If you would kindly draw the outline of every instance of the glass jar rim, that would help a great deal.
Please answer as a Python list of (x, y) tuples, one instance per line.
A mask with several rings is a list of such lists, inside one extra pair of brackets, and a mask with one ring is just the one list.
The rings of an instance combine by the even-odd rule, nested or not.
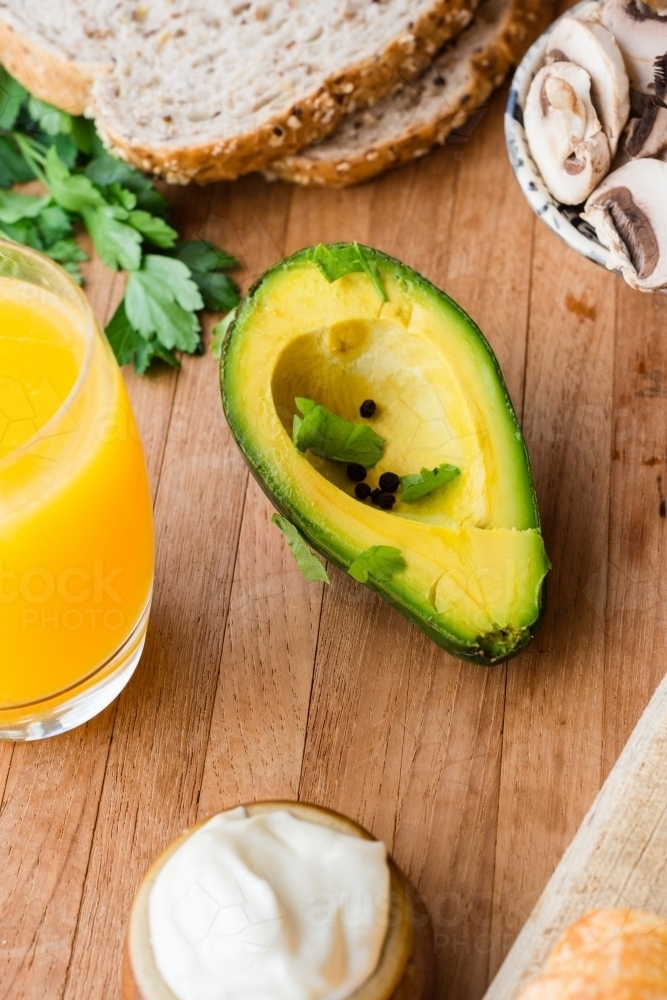
[(50, 430), (59, 423), (71, 407), (79, 394), (89, 371), (92, 355), (95, 333), (98, 328), (98, 322), (92, 307), (82, 290), (63, 267), (41, 252), (12, 241), (0, 239), (0, 282), (6, 277), (15, 279), (45, 290), (58, 297), (65, 298), (56, 288), (49, 288), (22, 276), (2, 273), (2, 261), (8, 256), (7, 251), (11, 251), (11, 256), (31, 261), (41, 270), (53, 276), (60, 285), (73, 295), (74, 300), (71, 304), (80, 310), (83, 322), (82, 327), (85, 339), (85, 352), (76, 379), (67, 395), (55, 412), (32, 436), (0, 458), (0, 473), (11, 464), (22, 454), (26, 454), (39, 441), (48, 436)]

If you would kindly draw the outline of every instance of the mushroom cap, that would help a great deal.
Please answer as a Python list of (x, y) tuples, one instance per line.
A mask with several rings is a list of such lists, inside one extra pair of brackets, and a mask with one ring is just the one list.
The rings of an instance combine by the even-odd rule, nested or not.
[(631, 286), (644, 292), (667, 287), (667, 163), (654, 159), (642, 159), (629, 162), (609, 175), (588, 200), (582, 217), (594, 227), (600, 242), (610, 250), (609, 268), (620, 271)]
[(586, 70), (570, 62), (554, 62), (543, 67), (536, 75), (531, 85), (524, 112), (524, 124), (529, 148), (547, 187), (554, 197), (563, 204), (575, 205), (583, 203), (611, 167), (609, 143), (600, 123), (591, 99), (591, 78)]
[(547, 44), (547, 60), (572, 62), (586, 70), (591, 78), (591, 95), (593, 103), (609, 142), (611, 157), (615, 156), (621, 134), (630, 114), (629, 82), (621, 51), (611, 33), (600, 24), (586, 23), (572, 17), (563, 17), (556, 23), (549, 36)]
[(645, 94), (655, 93), (654, 68), (655, 61), (667, 52), (667, 17), (659, 13), (656, 5), (653, 10), (646, 7), (641, 7), (633, 0), (605, 0), (600, 16), (602, 25), (609, 30), (614, 37), (623, 55), (631, 87)]

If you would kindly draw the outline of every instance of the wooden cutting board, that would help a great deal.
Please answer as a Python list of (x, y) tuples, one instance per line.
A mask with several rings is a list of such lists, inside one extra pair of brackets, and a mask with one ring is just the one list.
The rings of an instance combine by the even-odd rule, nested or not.
[(566, 927), (590, 910), (600, 907), (617, 907), (643, 909), (667, 916), (667, 681), (666, 677), (655, 694), (502, 966), (486, 994), (485, 1000), (515, 1000), (525, 985), (540, 973), (547, 957)]

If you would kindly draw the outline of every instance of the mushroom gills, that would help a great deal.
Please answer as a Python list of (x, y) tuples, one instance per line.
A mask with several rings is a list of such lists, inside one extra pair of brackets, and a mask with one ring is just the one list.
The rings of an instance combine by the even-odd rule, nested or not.
[(628, 126), (625, 148), (627, 155), (633, 159), (648, 157), (659, 157), (667, 148), (667, 52), (655, 63), (655, 95), (646, 99), (644, 110), (641, 118), (633, 118)]
[(642, 291), (650, 291), (667, 286), (667, 163), (652, 159), (643, 159), (630, 162), (612, 173), (588, 200), (582, 217), (594, 227), (600, 242), (610, 250), (609, 268), (620, 271), (631, 286)]
[(591, 77), (586, 70), (569, 62), (554, 62), (544, 67), (537, 73), (530, 87), (524, 114), (524, 123), (530, 151), (549, 191), (561, 204), (574, 205), (583, 203), (607, 172), (611, 161), (609, 144), (591, 100)]
[(627, 250), (631, 261), (640, 280), (648, 278), (655, 272), (659, 258), (659, 248), (656, 235), (646, 214), (634, 201), (631, 191), (626, 187), (618, 187), (609, 191), (605, 199), (597, 203), (602, 208), (607, 208), (616, 229)]
[(611, 33), (600, 24), (591, 24), (566, 16), (557, 21), (550, 34), (547, 45), (547, 62), (571, 62), (587, 71), (591, 79), (591, 97), (597, 114), (609, 142), (611, 158), (615, 156), (621, 134), (630, 114), (629, 82), (622, 54)]
[(655, 93), (654, 66), (656, 60), (667, 53), (667, 7), (664, 0), (660, 4), (657, 0), (649, 6), (634, 0), (605, 0), (600, 12), (599, 18), (602, 25), (609, 30), (615, 39), (623, 55), (631, 88), (644, 94), (651, 94)]

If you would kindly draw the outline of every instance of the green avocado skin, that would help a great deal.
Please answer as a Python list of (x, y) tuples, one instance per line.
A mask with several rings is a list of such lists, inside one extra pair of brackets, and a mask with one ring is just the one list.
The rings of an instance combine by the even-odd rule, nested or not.
[[(228, 359), (237, 336), (242, 333), (245, 313), (253, 307), (255, 298), (267, 280), (278, 271), (291, 271), (302, 266), (311, 267), (314, 247), (307, 247), (276, 263), (255, 281), (241, 301), (227, 329), (221, 349), (220, 378), (223, 409), (231, 432), (255, 480), (277, 510), (299, 528), (313, 549), (334, 566), (347, 573), (352, 560), (347, 561), (343, 553), (318, 534), (313, 526), (274, 487), (269, 469), (258, 467), (257, 457), (247, 439), (232, 401), (233, 395)], [(421, 611), (417, 604), (399, 600), (388, 588), (370, 578), (365, 585), (412, 622), (436, 644), (453, 656), (467, 662), (490, 666), (502, 664), (520, 654), (530, 643), (540, 628), (546, 609), (546, 580), (542, 585), (539, 613), (534, 622), (514, 633), (480, 637), (473, 644), (463, 641), (444, 629), (431, 612)], [(456, 302), (421, 275), (399, 261), (373, 248), (361, 246), (363, 253), (377, 265), (381, 273), (389, 272), (404, 279), (407, 284), (420, 287), (430, 295), (440, 299), (463, 318), (488, 356), (503, 394), (506, 411), (512, 423), (525, 460), (527, 482), (535, 529), (540, 530), (539, 512), (527, 448), (496, 357), (481, 330)], [(344, 242), (326, 245), (332, 251), (350, 246)]]

